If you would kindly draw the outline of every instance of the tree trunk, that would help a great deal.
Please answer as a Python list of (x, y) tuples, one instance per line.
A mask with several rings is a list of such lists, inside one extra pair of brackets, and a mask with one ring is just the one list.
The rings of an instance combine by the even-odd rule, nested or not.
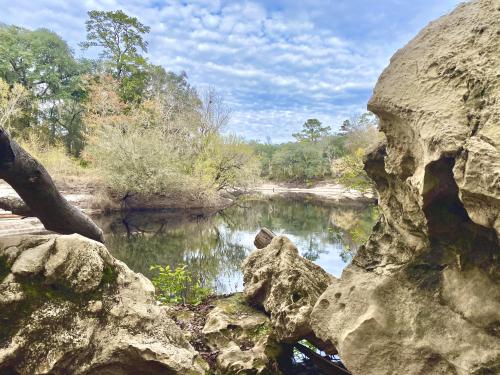
[(5, 180), (18, 194), (29, 208), (34, 216), (38, 217), (46, 229), (63, 234), (77, 233), (89, 238), (103, 243), (104, 239), (102, 231), (91, 219), (78, 209), (70, 204), (60, 193), (45, 168), (14, 141), (10, 137), (4, 129), (0, 128), (0, 178)]
[(261, 249), (269, 245), (271, 241), (275, 236), (273, 232), (268, 229), (264, 227), (260, 231), (256, 236), (254, 241), (254, 245), (255, 245), (257, 249)]

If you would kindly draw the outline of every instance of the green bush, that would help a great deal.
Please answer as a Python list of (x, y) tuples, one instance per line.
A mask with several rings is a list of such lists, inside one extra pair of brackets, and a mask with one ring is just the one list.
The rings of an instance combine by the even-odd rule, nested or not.
[(330, 174), (330, 165), (328, 160), (324, 157), (322, 149), (316, 143), (308, 142), (300, 142), (296, 143), (289, 143), (282, 146), (272, 155), (270, 175), (273, 179), (285, 181), (304, 181), (321, 179)]
[(174, 303), (175, 304), (181, 303), (186, 304), (192, 304), (196, 305), (200, 303), (207, 297), (212, 294), (212, 290), (210, 288), (201, 286), (199, 280), (194, 280), (190, 272), (186, 269), (187, 265), (178, 266), (173, 270), (168, 266), (163, 267), (159, 265), (155, 265), (150, 267), (151, 270), (156, 270), (158, 273), (152, 280), (153, 285), (157, 288), (157, 300), (164, 304)]

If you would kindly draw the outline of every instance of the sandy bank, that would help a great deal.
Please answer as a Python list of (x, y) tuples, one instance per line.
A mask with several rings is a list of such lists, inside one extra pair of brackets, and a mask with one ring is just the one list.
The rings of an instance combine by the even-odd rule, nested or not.
[(374, 202), (376, 199), (375, 195), (371, 192), (363, 192), (337, 184), (324, 183), (311, 187), (299, 187), (281, 184), (265, 183), (252, 189), (252, 192), (261, 194), (266, 196), (295, 194), (304, 194), (313, 195), (325, 200), (339, 202), (339, 203), (348, 201), (357, 202)]

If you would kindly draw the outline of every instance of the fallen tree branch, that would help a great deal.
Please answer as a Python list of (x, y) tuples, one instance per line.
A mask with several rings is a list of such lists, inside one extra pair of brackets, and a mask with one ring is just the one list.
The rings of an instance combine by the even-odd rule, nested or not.
[(103, 243), (104, 239), (102, 231), (89, 217), (68, 202), (57, 189), (52, 179), (44, 167), (12, 139), (4, 129), (0, 128), (0, 178), (4, 179), (18, 194), (30, 209), (31, 213), (39, 219), (47, 230), (65, 234), (77, 233)]
[(0, 197), (0, 209), (12, 212), (12, 214), (21, 216), (26, 217), (35, 216), (31, 210), (21, 199), (14, 197)]

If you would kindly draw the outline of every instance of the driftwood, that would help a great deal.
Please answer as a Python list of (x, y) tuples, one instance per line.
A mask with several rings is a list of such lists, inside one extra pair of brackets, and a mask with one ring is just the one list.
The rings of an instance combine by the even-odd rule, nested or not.
[(31, 210), (21, 199), (14, 197), (0, 197), (0, 209), (12, 212), (12, 214), (25, 217), (35, 216)]
[(254, 241), (254, 245), (255, 245), (257, 249), (261, 249), (269, 245), (271, 241), (275, 236), (275, 234), (270, 230), (264, 227), (260, 231), (256, 236)]
[(103, 232), (89, 217), (68, 202), (57, 189), (52, 179), (44, 167), (12, 139), (4, 129), (0, 128), (0, 178), (6, 181), (19, 195), (29, 209), (30, 216), (36, 216), (42, 223), (46, 229), (63, 234), (70, 234), (77, 233), (100, 242), (104, 242)]

